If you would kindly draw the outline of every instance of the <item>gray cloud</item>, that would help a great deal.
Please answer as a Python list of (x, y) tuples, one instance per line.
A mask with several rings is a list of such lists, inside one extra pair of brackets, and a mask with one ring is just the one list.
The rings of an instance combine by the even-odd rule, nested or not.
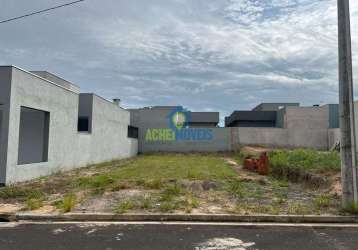
[[(106, 98), (121, 97), (126, 107), (135, 107), (147, 105), (174, 105), (181, 104), (194, 110), (218, 110), (225, 116), (235, 109), (251, 108), (260, 102), (287, 101), (300, 102), (307, 105), (319, 103), (334, 103), (338, 102), (336, 0), (269, 0), (265, 1), (247, 0), (130, 0), (88, 0), (82, 4), (6, 24), (0, 25), (0, 63), (17, 65), (26, 69), (46, 69), (80, 85), (83, 91), (98, 93)], [(32, 1), (0, 0), (1, 7), (0, 14), (1, 19), (63, 3), (68, 1), (42, 0)], [(353, 50), (355, 69), (358, 61), (358, 5), (357, 1), (351, 1)]]

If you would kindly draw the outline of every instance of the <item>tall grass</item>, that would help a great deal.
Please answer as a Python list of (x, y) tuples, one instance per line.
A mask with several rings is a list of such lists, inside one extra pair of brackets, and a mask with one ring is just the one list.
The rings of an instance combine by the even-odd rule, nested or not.
[(338, 152), (323, 152), (314, 150), (306, 149), (296, 149), (294, 150), (276, 150), (271, 152), (269, 156), (270, 160), (271, 171), (272, 175), (285, 179), (298, 180), (306, 174), (309, 173), (317, 173), (336, 172), (340, 172), (340, 157)]

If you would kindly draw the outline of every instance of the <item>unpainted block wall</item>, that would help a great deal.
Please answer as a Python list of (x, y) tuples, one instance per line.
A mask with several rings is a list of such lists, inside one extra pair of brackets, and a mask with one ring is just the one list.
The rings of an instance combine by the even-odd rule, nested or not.
[(145, 134), (148, 128), (168, 128), (167, 116), (171, 110), (139, 110), (132, 114), (132, 122), (140, 128), (139, 147), (139, 152), (151, 152), (155, 151), (174, 152), (188, 152), (195, 151), (199, 152), (206, 151), (222, 151), (235, 149), (236, 145), (267, 145), (277, 147), (284, 147), (293, 148), (297, 147), (312, 148), (323, 150), (328, 149), (328, 141), (329, 111), (328, 106), (322, 107), (286, 107), (284, 117), (283, 128), (259, 128), (255, 127), (225, 128), (217, 128), (213, 129), (214, 138), (210, 141), (180, 141), (148, 142), (145, 141)]
[(237, 128), (239, 137), (239, 144), (244, 145), (270, 145), (280, 147), (284, 147), (288, 145), (288, 130), (284, 129), (276, 128)]
[(294, 130), (305, 131), (313, 129), (329, 129), (329, 106), (323, 106), (321, 107), (285, 107), (284, 125), (283, 127), (287, 129)]
[(212, 152), (229, 151), (233, 149), (233, 139), (231, 132), (231, 128), (210, 128), (213, 133), (213, 139), (208, 141), (197, 141), (193, 140), (187, 141), (180, 140), (176, 141), (166, 141), (160, 142), (156, 141), (154, 142), (146, 141), (144, 133), (142, 133), (139, 140), (141, 149), (143, 153), (148, 152)]

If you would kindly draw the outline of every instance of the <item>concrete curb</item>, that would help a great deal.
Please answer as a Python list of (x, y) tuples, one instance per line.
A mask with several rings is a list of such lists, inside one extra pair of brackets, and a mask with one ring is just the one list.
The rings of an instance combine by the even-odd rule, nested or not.
[(322, 216), (308, 215), (304, 216), (296, 215), (244, 215), (218, 214), (157, 214), (124, 214), (102, 213), (78, 213), (56, 214), (42, 214), (20, 213), (15, 214), (0, 214), (0, 219), (11, 222), (16, 221), (50, 222), (111, 222), (134, 222), (138, 221), (151, 222), (211, 222), (262, 223), (358, 223), (358, 216)]

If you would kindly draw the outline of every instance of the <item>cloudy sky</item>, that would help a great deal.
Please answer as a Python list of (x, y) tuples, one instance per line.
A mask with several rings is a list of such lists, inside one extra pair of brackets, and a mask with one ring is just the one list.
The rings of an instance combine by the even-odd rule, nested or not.
[[(305, 105), (338, 102), (336, 0), (112, 0), (88, 0), (80, 4), (9, 23), (0, 24), (0, 65), (12, 64), (28, 70), (48, 70), (80, 86), (83, 92), (94, 92), (106, 98), (120, 97), (124, 107), (137, 107), (157, 105), (174, 105), (181, 104), (195, 111), (220, 111), (222, 117), (238, 109), (249, 109), (261, 102), (300, 102)], [(29, 12), (69, 2), (71, 0), (0, 0), (0, 20), (6, 19)], [(355, 78), (358, 82), (358, 1), (352, 0), (351, 5), (352, 32)]]

